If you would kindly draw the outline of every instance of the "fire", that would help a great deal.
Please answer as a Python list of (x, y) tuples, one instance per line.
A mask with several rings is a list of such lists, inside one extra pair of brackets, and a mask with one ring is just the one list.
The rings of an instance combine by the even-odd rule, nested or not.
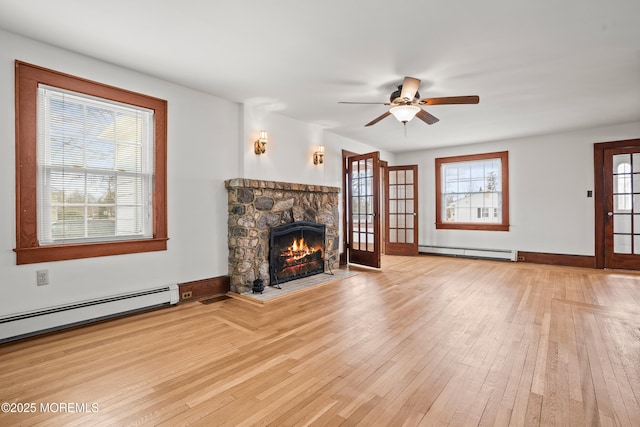
[(296, 259), (303, 257), (310, 254), (312, 252), (306, 243), (303, 237), (299, 239), (294, 239), (292, 246), (288, 247), (289, 252), (291, 256), (292, 256)]

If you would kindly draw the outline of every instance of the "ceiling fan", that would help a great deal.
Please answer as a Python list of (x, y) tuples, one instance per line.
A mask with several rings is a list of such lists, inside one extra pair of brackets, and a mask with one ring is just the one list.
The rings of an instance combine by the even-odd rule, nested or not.
[(418, 91), (420, 80), (412, 77), (405, 77), (402, 85), (390, 95), (390, 102), (383, 103), (375, 102), (338, 102), (345, 104), (371, 104), (388, 105), (392, 106), (389, 110), (364, 126), (372, 126), (388, 116), (393, 114), (398, 120), (404, 124), (416, 117), (430, 125), (439, 121), (439, 119), (421, 108), (421, 105), (469, 104), (475, 104), (479, 103), (479, 96), (475, 95), (471, 96), (460, 96), (448, 97), (426, 98), (420, 99), (420, 95)]

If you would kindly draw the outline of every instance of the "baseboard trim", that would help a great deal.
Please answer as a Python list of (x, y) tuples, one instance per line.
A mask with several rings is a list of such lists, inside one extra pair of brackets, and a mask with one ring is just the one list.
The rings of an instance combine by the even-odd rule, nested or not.
[(519, 262), (523, 262), (539, 264), (544, 264), (575, 267), (588, 268), (596, 268), (594, 256), (571, 255), (563, 254), (544, 253), (532, 252), (518, 251), (517, 255)]
[[(212, 296), (225, 294), (230, 291), (230, 276), (219, 276), (217, 277), (209, 278), (193, 281), (181, 283), (178, 284), (179, 290), (180, 302), (184, 302)], [(183, 298), (184, 294), (190, 292), (191, 292), (191, 297)]]

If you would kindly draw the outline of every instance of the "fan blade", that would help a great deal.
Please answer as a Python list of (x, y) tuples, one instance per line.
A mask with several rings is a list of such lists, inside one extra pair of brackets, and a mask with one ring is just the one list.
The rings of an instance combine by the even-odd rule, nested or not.
[(346, 104), (367, 104), (384, 105), (390, 105), (390, 103), (374, 102), (350, 102), (340, 101), (337, 103)]
[(421, 109), (416, 115), (419, 119), (430, 125), (431, 125), (439, 121), (439, 119), (424, 110)]
[(383, 114), (365, 125), (365, 127), (371, 126), (375, 124), (388, 116), (392, 114), (388, 111)]
[(420, 80), (410, 77), (405, 77), (402, 85), (402, 89), (400, 97), (409, 101), (413, 101), (415, 97), (418, 90), (420, 84)]
[(479, 96), (475, 95), (473, 96), (460, 96), (448, 97), (428, 98), (424, 98), (418, 102), (422, 105), (434, 105), (457, 104), (479, 104)]

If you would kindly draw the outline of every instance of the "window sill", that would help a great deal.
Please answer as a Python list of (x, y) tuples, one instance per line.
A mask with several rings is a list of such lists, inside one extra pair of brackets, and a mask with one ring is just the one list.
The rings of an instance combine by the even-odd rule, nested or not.
[(156, 238), (154, 239), (136, 240), (102, 243), (96, 243), (74, 244), (41, 246), (28, 248), (18, 248), (13, 250), (17, 253), (17, 265), (67, 260), (88, 258), (106, 256), (158, 251), (162, 251), (167, 249), (167, 243), (168, 238)]
[(436, 223), (436, 229), (444, 229), (467, 230), (473, 230), (496, 231), (509, 231), (509, 225), (497, 224), (470, 223)]

